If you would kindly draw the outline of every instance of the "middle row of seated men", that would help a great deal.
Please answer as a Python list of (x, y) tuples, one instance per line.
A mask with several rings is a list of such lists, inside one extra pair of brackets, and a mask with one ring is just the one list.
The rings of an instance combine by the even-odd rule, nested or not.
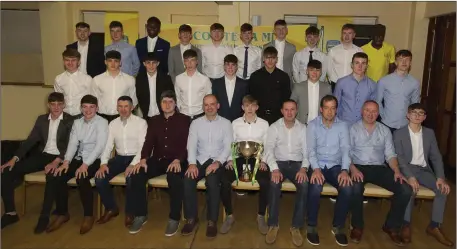
[[(46, 187), (42, 211), (34, 233), (51, 232), (58, 229), (69, 220), (67, 181), (76, 176), (84, 212), (80, 233), (84, 234), (91, 230), (94, 222), (93, 213), (93, 194), (89, 180), (94, 177), (105, 211), (97, 221), (98, 225), (105, 223), (120, 214), (109, 181), (118, 174), (125, 172), (126, 181), (125, 224), (131, 234), (139, 232), (148, 219), (147, 190), (147, 179), (166, 174), (170, 192), (170, 213), (165, 235), (172, 236), (178, 231), (182, 204), (186, 221), (181, 231), (182, 236), (193, 234), (199, 225), (197, 197), (197, 182), (206, 177), (207, 213), (207, 237), (214, 238), (218, 231), (219, 204), (221, 199), (228, 215), (221, 228), (220, 233), (227, 233), (235, 221), (231, 203), (231, 187), (234, 177), (231, 150), (232, 142), (251, 141), (265, 144), (265, 151), (261, 156), (261, 164), (256, 178), (260, 186), (259, 205), (257, 220), (259, 232), (266, 235), (266, 243), (271, 244), (275, 242), (279, 228), (279, 204), (282, 181), (288, 178), (297, 189), (291, 228), (292, 242), (297, 246), (302, 245), (303, 239), (300, 231), (305, 225), (305, 209), (307, 213), (307, 241), (315, 246), (320, 244), (317, 227), (320, 194), (326, 181), (339, 190), (332, 225), (337, 244), (344, 246), (348, 244), (344, 228), (346, 217), (351, 208), (351, 239), (359, 243), (363, 229), (363, 210), (362, 206), (363, 184), (372, 182), (394, 193), (391, 209), (382, 228), (398, 246), (404, 243), (400, 234), (404, 220), (409, 220), (407, 206), (413, 199), (413, 189), (409, 186), (399, 168), (391, 133), (387, 127), (377, 122), (379, 108), (377, 102), (370, 100), (365, 102), (361, 111), (362, 118), (349, 129), (349, 125), (335, 116), (339, 102), (333, 95), (326, 95), (320, 99), (319, 110), (321, 115), (309, 122), (307, 127), (297, 119), (297, 103), (290, 99), (283, 101), (280, 112), (282, 117), (269, 126), (267, 121), (257, 116), (258, 101), (248, 94), (242, 101), (243, 116), (232, 122), (218, 115), (219, 101), (214, 94), (206, 94), (203, 99), (204, 115), (194, 120), (177, 111), (177, 97), (170, 89), (160, 95), (160, 107), (163, 113), (154, 116), (148, 122), (132, 114), (134, 103), (128, 95), (117, 98), (117, 110), (120, 116), (116, 118), (108, 125), (107, 120), (98, 115), (99, 105), (98, 99), (91, 95), (84, 95), (80, 101), (82, 117), (74, 121), (70, 132), (68, 120), (72, 118), (63, 112), (65, 105), (63, 94), (55, 92), (50, 94), (47, 102), (51, 112), (36, 120), (49, 119), (49, 136), (41, 134), (45, 129), (35, 127), (19, 154), (2, 167), (2, 194), (7, 214), (13, 212), (14, 204), (5, 199), (3, 180), (10, 180), (21, 171), (26, 174), (30, 164), (34, 164), (35, 171), (40, 170), (36, 162), (40, 162), (46, 173)], [(43, 154), (24, 160), (20, 158), (32, 143), (40, 143)], [(445, 182), (441, 189), (437, 187), (437, 195), (445, 196), (449, 191), (449, 187)], [(372, 173), (367, 173), (360, 183), (360, 170), (366, 167), (373, 167)], [(50, 211), (55, 200), (57, 217), (50, 223)], [(64, 135), (57, 132), (60, 120), (66, 120)], [(408, 111), (423, 110), (418, 103), (414, 105)], [(241, 173), (243, 160), (239, 157), (236, 164)], [(425, 157), (437, 146), (431, 148), (423, 148)], [(444, 204), (433, 212), (444, 212)], [(110, 158), (114, 146), (117, 155)], [(266, 222), (265, 213), (267, 205), (269, 214)], [(7, 191), (15, 191), (10, 185)], [(385, 166), (386, 160), (391, 169)], [(438, 224), (443, 221), (432, 220)], [(251, 172), (254, 165), (251, 160)]]

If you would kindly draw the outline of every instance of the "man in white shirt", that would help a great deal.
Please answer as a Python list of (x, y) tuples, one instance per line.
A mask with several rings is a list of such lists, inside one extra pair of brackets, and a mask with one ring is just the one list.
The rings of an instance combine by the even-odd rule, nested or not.
[(184, 52), (184, 63), (186, 67), (186, 71), (176, 77), (175, 87), (175, 91), (177, 99), (177, 106), (180, 112), (188, 116), (193, 120), (198, 118), (204, 115), (203, 108), (203, 101), (204, 96), (212, 92), (210, 79), (204, 75), (197, 71), (198, 57), (197, 52), (191, 49)]
[(355, 28), (353, 24), (345, 24), (342, 28), (341, 39), (342, 43), (334, 47), (328, 52), (327, 59), (329, 81), (331, 82), (333, 93), (337, 80), (352, 73), (351, 62), (353, 55), (358, 52), (364, 52), (361, 48), (353, 44), (354, 39), (356, 34), (355, 32)]
[[(243, 98), (242, 107), (244, 111), (244, 116), (234, 120), (232, 124), (234, 140), (235, 143), (246, 141), (251, 141), (260, 144), (265, 145), (269, 123), (263, 119), (257, 117), (256, 112), (258, 109), (258, 103), (252, 96), (247, 95)], [(242, 173), (245, 166), (248, 167), (249, 172), (253, 175), (256, 161), (256, 157), (252, 157), (247, 161), (249, 165), (245, 165), (246, 161), (244, 157), (240, 156), (233, 161), (233, 157), (229, 156), (222, 179), (221, 190), (221, 199), (227, 215), (226, 219), (222, 225), (220, 232), (223, 234), (228, 233), (232, 225), (235, 221), (233, 214), (231, 199), (232, 186), (232, 182), (239, 179), (243, 179)], [(260, 189), (258, 205), (258, 213), (257, 218), (258, 228), (261, 234), (265, 235), (268, 231), (268, 227), (265, 221), (265, 214), (268, 201), (268, 193), (270, 182), (270, 173), (262, 153), (258, 168), (254, 179), (259, 183)], [(234, 166), (237, 170), (237, 175), (235, 175)]]
[(295, 186), (297, 190), (291, 228), (292, 242), (298, 247), (302, 245), (303, 239), (300, 230), (304, 226), (305, 218), (305, 206), (308, 190), (308, 184), (307, 171), (309, 166), (306, 142), (306, 126), (298, 121), (295, 117), (297, 113), (297, 103), (292, 100), (286, 100), (283, 104), (281, 111), (283, 117), (271, 125), (268, 130), (265, 151), (267, 160), (271, 173), (270, 191), (268, 224), (269, 228), (266, 237), (266, 244), (272, 244), (275, 242), (279, 228), (279, 206), (282, 184), (284, 178), (289, 179)]
[(65, 72), (56, 76), (54, 86), (54, 90), (63, 94), (65, 98), (66, 105), (64, 111), (69, 114), (73, 116), (74, 119), (78, 118), (82, 116), (80, 108), (80, 101), (82, 97), (90, 93), (91, 87), (92, 78), (83, 72), (78, 70), (81, 60), (81, 54), (77, 51), (73, 49), (66, 49), (62, 54)]
[[(112, 218), (118, 216), (119, 210), (116, 204), (112, 188), (110, 184), (110, 180), (124, 171), (127, 177), (134, 166), (141, 160), (141, 151), (145, 138), (148, 126), (145, 120), (137, 116), (132, 114), (134, 108), (132, 99), (128, 96), (122, 96), (118, 98), (117, 107), (120, 116), (114, 120), (109, 124), (109, 133), (107, 142), (104, 150), (101, 156), (101, 165), (95, 175), (95, 183), (105, 210), (103, 215), (97, 221), (98, 224), (103, 224), (107, 222)], [(111, 156), (114, 145), (116, 150), (116, 154), (113, 159)], [(133, 204), (126, 201), (126, 207)]]
[(320, 81), (325, 82), (327, 72), (326, 61), (326, 56), (317, 46), (319, 42), (320, 36), (319, 37), (320, 32), (318, 28), (314, 26), (311, 26), (306, 29), (305, 33), (305, 37), (307, 45), (305, 48), (295, 54), (293, 58), (293, 77), (295, 83), (300, 83), (304, 82), (308, 79), (307, 70), (307, 64), (312, 60), (316, 60), (320, 61), (322, 65), (321, 72)]
[(106, 54), (106, 58), (105, 62), (107, 66), (107, 72), (106, 72), (95, 77), (92, 84), (92, 92), (99, 101), (99, 114), (110, 122), (119, 116), (117, 109), (117, 101), (120, 96), (128, 96), (132, 98), (134, 107), (138, 104), (135, 86), (135, 79), (131, 76), (125, 73), (121, 72), (120, 68), (121, 62), (121, 53), (117, 51), (108, 51)]
[(262, 67), (262, 50), (258, 47), (251, 44), (253, 37), (253, 29), (252, 25), (248, 23), (244, 23), (240, 28), (240, 38), (243, 44), (238, 46), (234, 49), (234, 53), (238, 59), (238, 65), (237, 76), (245, 80), (249, 79), (251, 74)]
[(201, 47), (202, 55), (202, 67), (203, 73), (213, 81), (215, 79), (220, 78), (224, 76), (223, 60), (225, 56), (229, 54), (233, 54), (233, 48), (227, 45), (223, 45), (222, 43), (224, 36), (224, 26), (219, 23), (213, 23), (210, 27), (210, 35), (212, 43)]

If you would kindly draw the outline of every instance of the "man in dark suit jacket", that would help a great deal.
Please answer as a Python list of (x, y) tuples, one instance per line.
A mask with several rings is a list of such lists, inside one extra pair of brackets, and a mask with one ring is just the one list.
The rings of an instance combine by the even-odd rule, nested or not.
[[(160, 64), (158, 70), (168, 75), (168, 56), (170, 48), (170, 43), (162, 38), (158, 37), (158, 35), (160, 32), (161, 25), (161, 21), (156, 17), (150, 17), (147, 21), (146, 27), (148, 36), (137, 40), (135, 45), (137, 52), (139, 60), (142, 61), (147, 56), (148, 52), (154, 52), (159, 60)], [(145, 72), (146, 68), (141, 64), (139, 73)]]
[[(3, 200), (5, 213), (1, 219), (1, 228), (11, 225), (19, 220), (15, 207), (14, 193), (15, 181), (19, 180), (26, 174), (44, 170), (48, 173), (53, 171), (64, 159), (73, 122), (72, 116), (63, 112), (65, 106), (63, 93), (54, 92), (49, 95), (48, 100), (49, 113), (38, 117), (32, 130), (28, 137), (23, 143), (13, 158), (1, 166), (1, 195)], [(31, 150), (37, 145), (37, 150)], [(49, 213), (48, 215), (48, 223), (49, 221)]]
[(81, 64), (79, 70), (91, 76), (92, 78), (106, 71), (105, 59), (104, 52), (104, 46), (103, 42), (91, 38), (90, 28), (89, 24), (82, 22), (76, 23), (76, 31), (75, 31), (78, 41), (77, 41), (66, 46), (67, 49), (71, 48), (77, 50), (81, 55)]
[[(165, 91), (170, 90), (174, 92), (174, 87), (170, 76), (163, 72), (157, 69), (162, 64), (159, 60), (155, 52), (149, 52), (143, 61), (143, 64), (146, 69), (146, 71), (139, 73), (136, 78), (136, 92), (140, 109), (141, 109), (144, 119), (149, 120), (149, 118), (159, 114), (163, 112), (161, 106), (160, 99), (161, 101), (161, 94)], [(153, 95), (151, 97), (151, 90), (150, 88), (151, 84), (155, 84), (155, 88), (152, 88)]]
[(225, 76), (221, 78), (214, 80), (212, 87), (212, 92), (217, 98), (219, 102), (220, 106), (218, 113), (221, 116), (227, 119), (231, 122), (236, 119), (243, 115), (242, 106), (242, 98), (248, 94), (248, 86), (246, 81), (240, 78), (236, 77), (236, 72), (238, 68), (238, 60), (236, 56), (232, 54), (230, 54), (224, 57), (224, 66)]

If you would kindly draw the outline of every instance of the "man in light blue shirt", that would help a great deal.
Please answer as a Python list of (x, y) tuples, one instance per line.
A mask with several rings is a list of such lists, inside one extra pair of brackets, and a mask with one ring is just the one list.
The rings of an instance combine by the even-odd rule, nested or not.
[[(100, 157), (105, 147), (108, 137), (108, 121), (95, 113), (98, 111), (98, 99), (92, 95), (85, 95), (81, 100), (81, 108), (83, 117), (74, 121), (67, 150), (64, 161), (61, 166), (56, 169), (54, 175), (54, 180), (59, 182), (58, 187), (56, 184), (56, 189), (48, 191), (58, 191), (56, 202), (56, 208), (60, 210), (68, 210), (68, 202), (67, 181), (76, 176), (76, 181), (79, 188), (81, 201), (83, 205), (84, 213), (84, 219), (81, 225), (80, 234), (84, 234), (90, 231), (94, 223), (93, 212), (93, 193), (90, 179), (94, 177), (100, 165)], [(67, 214), (66, 222), (70, 218)]]
[(180, 233), (183, 235), (189, 235), (193, 233), (198, 225), (197, 182), (206, 177), (207, 213), (207, 219), (208, 221), (206, 235), (209, 238), (214, 238), (217, 234), (217, 221), (219, 213), (220, 191), (220, 184), (223, 171), (222, 166), (230, 155), (233, 138), (233, 132), (231, 123), (226, 119), (217, 115), (219, 104), (215, 95), (210, 94), (203, 97), (203, 106), (205, 115), (193, 121), (190, 127), (187, 147), (188, 149), (188, 160), (189, 166), (185, 174), (184, 181), (184, 214), (187, 221)]
[(322, 115), (313, 120), (308, 124), (307, 133), (307, 143), (309, 163), (312, 169), (308, 171), (309, 184), (308, 197), (308, 216), (307, 239), (310, 244), (315, 245), (319, 245), (319, 238), (317, 230), (317, 224), (320, 198), (324, 183), (327, 182), (338, 189), (338, 196), (334, 210), (333, 227), (332, 231), (338, 244), (345, 247), (348, 243), (344, 229), (345, 221), (349, 208), (350, 200), (352, 193), (352, 182), (348, 172), (350, 164), (350, 160), (349, 153), (350, 149), (349, 140), (349, 131), (346, 123), (336, 117), (336, 111), (338, 107), (338, 101), (333, 95), (325, 95), (320, 102), (320, 111)]
[(410, 66), (411, 68), (412, 53), (407, 50), (401, 50), (396, 53), (395, 63), (397, 67), (394, 72), (382, 78), (378, 81), (377, 94), (376, 100), (379, 105), (380, 114), (382, 123), (389, 127), (392, 132), (397, 129), (406, 126), (408, 123), (406, 116), (409, 104), (420, 103), (420, 83), (413, 77), (409, 74)]
[[(353, 242), (359, 243), (362, 237), (364, 224), (363, 213), (363, 204), (364, 184), (371, 183), (393, 192), (391, 207), (383, 227), (383, 231), (387, 233), (395, 244), (399, 245), (403, 244), (398, 233), (402, 225), (404, 214), (410, 198), (412, 194), (412, 190), (399, 169), (391, 132), (388, 127), (376, 121), (379, 113), (379, 108), (377, 102), (370, 100), (365, 102), (362, 109), (362, 119), (353, 125), (350, 130), (350, 141), (351, 149), (350, 154), (353, 165), (351, 165), (351, 175), (353, 183), (353, 196), (351, 202), (351, 224), (353, 228), (350, 237)], [(385, 163), (386, 160), (389, 164), (390, 170)]]
[(131, 45), (127, 42), (123, 40), (124, 36), (122, 23), (118, 21), (112, 21), (109, 26), (110, 30), (111, 40), (112, 38), (112, 44), (105, 47), (105, 55), (109, 51), (113, 50), (117, 51), (121, 53), (121, 71), (131, 76), (135, 77), (137, 74), (141, 65), (138, 56), (137, 52), (135, 47)]
[(368, 55), (362, 52), (358, 52), (353, 55), (351, 65), (352, 69), (352, 73), (338, 80), (333, 95), (338, 99), (339, 105), (337, 113), (338, 118), (346, 122), (350, 128), (350, 126), (361, 119), (361, 111), (363, 103), (367, 100), (375, 100), (376, 96), (376, 83), (367, 76), (366, 77), (366, 72), (368, 65)]

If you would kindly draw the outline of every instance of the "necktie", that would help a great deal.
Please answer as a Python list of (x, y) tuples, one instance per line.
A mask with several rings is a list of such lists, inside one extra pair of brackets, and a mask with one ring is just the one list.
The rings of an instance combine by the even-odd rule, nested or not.
[(243, 74), (243, 78), (246, 79), (247, 79), (247, 75), (248, 61), (248, 48), (250, 47), (245, 47), (244, 63)]
[(310, 55), (309, 56), (309, 61), (313, 60), (313, 58), (312, 53), (315, 51), (309, 51)]

